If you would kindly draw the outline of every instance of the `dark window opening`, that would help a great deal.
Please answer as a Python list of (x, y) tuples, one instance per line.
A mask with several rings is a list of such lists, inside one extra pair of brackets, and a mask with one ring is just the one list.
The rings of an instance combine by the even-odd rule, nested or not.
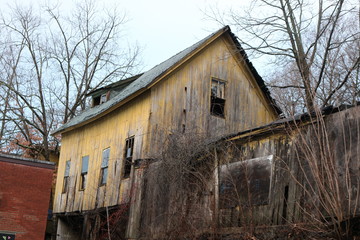
[(129, 137), (131, 138), (126, 139), (125, 149), (124, 156), (125, 161), (124, 168), (124, 178), (128, 178), (130, 175), (132, 163), (133, 155), (134, 141), (134, 137)]
[(287, 213), (287, 209), (288, 197), (289, 187), (287, 186), (285, 186), (284, 193), (283, 211), (282, 214), (282, 223), (284, 224), (286, 223)]
[(226, 116), (224, 114), (225, 103), (225, 99), (223, 99), (217, 98), (212, 96), (211, 99), (211, 114), (217, 116), (222, 117)]
[(89, 156), (86, 156), (82, 157), (82, 166), (81, 173), (80, 186), (80, 190), (84, 190), (86, 188), (87, 178), (88, 170), (88, 166)]
[(82, 173), (81, 176), (81, 181), (80, 190), (84, 190), (86, 186), (87, 178), (87, 173)]
[(102, 156), (102, 160), (100, 176), (100, 185), (105, 185), (107, 181), (108, 170), (108, 166), (110, 153), (110, 148), (108, 148), (104, 150)]
[(69, 177), (68, 176), (64, 176), (63, 185), (63, 189), (62, 193), (66, 193), (68, 191), (69, 181)]
[(95, 106), (100, 105), (100, 96), (95, 97), (93, 99), (92, 106)]
[(212, 79), (211, 88), (211, 95), (210, 110), (211, 114), (217, 116), (221, 117), (225, 117), (225, 82), (220, 81), (215, 79)]
[(69, 181), (70, 177), (69, 179), (70, 165), (71, 163), (69, 159), (68, 161), (66, 161), (65, 169), (64, 178), (63, 184), (63, 188), (62, 192), (65, 193), (68, 191), (69, 183)]
[(93, 97), (92, 106), (95, 106), (100, 105), (108, 101), (110, 96), (110, 91), (107, 92), (95, 97)]

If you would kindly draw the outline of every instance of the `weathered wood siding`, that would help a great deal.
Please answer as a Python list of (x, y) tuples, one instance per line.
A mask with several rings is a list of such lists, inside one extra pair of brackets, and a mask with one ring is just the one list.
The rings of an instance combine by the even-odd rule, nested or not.
[[(327, 217), (335, 215), (330, 212), (339, 210), (333, 206), (339, 206), (342, 210), (336, 218), (342, 217), (340, 221), (345, 221), (360, 214), (360, 203), (358, 190), (360, 186), (360, 106), (350, 109), (327, 116), (315, 118), (313, 124), (308, 121), (295, 124), (291, 121), (268, 128), (264, 131), (255, 130), (251, 133), (245, 133), (234, 140), (218, 143), (215, 147), (217, 154), (205, 153), (210, 157), (206, 165), (215, 170), (202, 191), (187, 189), (176, 189), (164, 182), (158, 182), (157, 178), (163, 170), (159, 162), (150, 165), (145, 176), (141, 223), (141, 232), (144, 239), (165, 239), (169, 236), (197, 236), (203, 232), (229, 235), (237, 228), (243, 235), (247, 231), (258, 234), (265, 234), (273, 226), (302, 223), (308, 224), (325, 222)], [(270, 189), (265, 189), (268, 193), (268, 198), (263, 203), (249, 204), (243, 202), (243, 196), (249, 196), (249, 192), (236, 192), (238, 199), (231, 199), (235, 203), (227, 205), (221, 205), (222, 192), (221, 187), (222, 178), (221, 169), (225, 166), (231, 166), (241, 162), (245, 163), (249, 160), (254, 161), (265, 158), (271, 156), (271, 174), (269, 178)], [(322, 167), (327, 170), (320, 175), (324, 178), (314, 182), (313, 167)], [(233, 184), (242, 184), (250, 181), (252, 176), (247, 179), (237, 179)], [(320, 200), (326, 192), (332, 194), (337, 198)], [(291, 227), (285, 227), (282, 232), (291, 231)], [(284, 233), (277, 233), (273, 233), (274, 239)], [(324, 184), (322, 192), (318, 190), (320, 184)], [(262, 167), (253, 163), (251, 167), (255, 168)], [(203, 184), (199, 179), (194, 185)], [(331, 206), (332, 207), (327, 213), (325, 208)], [(220, 167), (216, 170), (216, 161)], [(195, 170), (190, 167), (185, 171)], [(331, 191), (332, 183), (335, 187)], [(331, 226), (331, 220), (327, 226)]]
[[(56, 191), (55, 195), (54, 212), (70, 212), (88, 210), (106, 206), (111, 206), (129, 201), (131, 184), (135, 177), (133, 172), (130, 178), (122, 180), (123, 171), (125, 140), (131, 136), (135, 136), (133, 159), (141, 159), (146, 151), (147, 144), (149, 116), (150, 112), (149, 93), (147, 93), (97, 121), (70, 132), (63, 134), (62, 139), (62, 147), (58, 172)], [(102, 157), (102, 153), (105, 148), (110, 148), (110, 156), (108, 168), (108, 179), (106, 185), (99, 186)], [(84, 191), (79, 191), (80, 187), (81, 157), (89, 155), (88, 181)], [(69, 191), (62, 193), (62, 189), (65, 169), (65, 162), (71, 159), (70, 176), (70, 182)]]
[[(129, 217), (129, 227), (127, 231), (127, 236), (134, 238), (138, 235), (141, 213), (141, 201), (143, 178), (143, 168), (132, 170), (130, 177), (122, 180), (124, 169), (124, 151), (126, 138), (135, 136), (133, 160), (140, 159), (156, 159), (164, 148), (166, 137), (174, 133), (201, 134), (208, 139), (248, 129), (271, 122), (277, 118), (277, 114), (271, 106), (238, 52), (232, 52), (233, 43), (227, 34), (214, 40), (200, 51), (181, 62), (178, 68), (167, 73), (159, 79), (146, 91), (107, 115), (76, 129), (63, 133), (62, 138), (62, 147), (58, 172), (54, 208), (54, 213), (60, 213), (93, 210), (98, 208), (131, 202)], [(224, 117), (213, 116), (210, 112), (211, 86), (212, 77), (225, 82), (225, 106)], [(110, 148), (110, 155), (107, 185), (99, 186), (102, 153), (105, 148)], [(88, 178), (85, 190), (80, 190), (82, 157), (89, 155)], [(69, 189), (66, 193), (62, 193), (66, 160), (71, 160)], [(214, 207), (214, 203), (209, 197), (203, 200), (209, 206)]]
[[(225, 154), (220, 156), (221, 164), (225, 165), (231, 163), (264, 157), (271, 155), (273, 155), (271, 179), (269, 179), (270, 183), (270, 190), (267, 204), (253, 205), (238, 205), (235, 207), (228, 207), (220, 208), (219, 217), (219, 223), (221, 227), (246, 227), (252, 225), (274, 225), (285, 223), (282, 219), (283, 204), (284, 198), (284, 188), (290, 184), (289, 189), (294, 190), (292, 182), (284, 168), (284, 161), (288, 159), (294, 159), (289, 149), (291, 145), (291, 137), (287, 135), (279, 134), (244, 142), (234, 142), (230, 145)], [(287, 208), (292, 208), (295, 201), (293, 199), (289, 199)], [(247, 193), (238, 193), (240, 198), (243, 194)], [(290, 198), (291, 198), (295, 195), (290, 193)], [(244, 181), (251, 181), (248, 179)]]
[[(222, 135), (247, 129), (273, 121), (276, 117), (274, 110), (270, 107), (249, 71), (242, 62), (234, 56), (239, 53), (232, 52), (229, 39), (222, 37), (212, 43), (185, 63), (180, 68), (152, 87), (149, 91), (112, 113), (85, 126), (63, 134), (62, 139), (62, 146), (57, 183), (55, 207), (55, 212), (67, 212), (92, 209), (100, 207), (114, 205), (128, 200), (127, 192), (131, 182), (136, 180), (131, 178), (120, 181), (123, 170), (123, 155), (125, 139), (130, 136), (135, 136), (135, 148), (134, 159), (155, 157), (163, 146), (164, 137), (173, 132), (200, 133), (204, 134), (208, 137), (218, 137)], [(210, 115), (210, 103), (211, 81), (212, 77), (225, 81), (225, 100), (225, 118)], [(110, 155), (108, 183), (104, 186), (99, 187), (99, 178), (102, 154), (103, 149), (110, 147)], [(89, 154), (88, 182), (85, 191), (79, 191), (81, 164), (81, 157)], [(61, 194), (66, 160), (71, 160), (70, 177), (70, 192)], [(151, 140), (147, 141), (148, 133), (152, 134)]]
[[(209, 45), (198, 54), (193, 57), (181, 68), (173, 73), (165, 79), (152, 87), (151, 102), (151, 132), (154, 137), (151, 144), (162, 145), (165, 138), (163, 134), (180, 133), (184, 132), (197, 134), (201, 133), (208, 137), (213, 138), (255, 127), (274, 121), (277, 117), (273, 110), (265, 99), (260, 89), (244, 63), (239, 60), (236, 52), (232, 52), (229, 42), (226, 38), (222, 37)], [(210, 110), (211, 78), (215, 78), (225, 82), (225, 116), (224, 118), (211, 115)]]
[(269, 203), (261, 205), (228, 207), (220, 209), (219, 225), (223, 227), (248, 227), (254, 225), (261, 225), (266, 226), (305, 222), (313, 218), (324, 222), (328, 216), (336, 216), (341, 222), (358, 215), (360, 211), (358, 194), (360, 170), (360, 106), (354, 108), (327, 116), (323, 120), (321, 117), (315, 118), (317, 122), (306, 125), (299, 124), (290, 131), (286, 128), (280, 133), (275, 134), (271, 131), (264, 135), (255, 135), (250, 139), (246, 138), (233, 141), (220, 158), (223, 164), (272, 155), (274, 156), (272, 175), (270, 180)]

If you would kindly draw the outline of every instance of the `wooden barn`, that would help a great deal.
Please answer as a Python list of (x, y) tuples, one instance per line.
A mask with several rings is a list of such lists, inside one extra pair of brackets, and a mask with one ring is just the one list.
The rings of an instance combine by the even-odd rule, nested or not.
[(93, 105), (55, 131), (63, 136), (54, 202), (54, 212), (57, 222), (57, 239), (308, 239), (358, 239), (360, 219), (360, 106), (338, 108), (328, 107), (314, 112), (285, 119), (278, 116), (282, 113), (274, 103), (263, 81), (254, 68), (229, 27), (224, 27), (146, 72), (90, 92)]
[(230, 28), (226, 26), (142, 74), (112, 84), (91, 92), (92, 106), (56, 130), (55, 134), (61, 134), (62, 138), (61, 149), (54, 203), (54, 213), (57, 219), (57, 239), (100, 239), (110, 233), (123, 238), (136, 239), (141, 237), (146, 194), (144, 188), (146, 179), (144, 174), (150, 165), (156, 165), (166, 155), (165, 150), (182, 139), (187, 146), (200, 146), (192, 152), (199, 152), (203, 145), (230, 134), (268, 124), (278, 119), (281, 112), (274, 103), (263, 81), (247, 57)]

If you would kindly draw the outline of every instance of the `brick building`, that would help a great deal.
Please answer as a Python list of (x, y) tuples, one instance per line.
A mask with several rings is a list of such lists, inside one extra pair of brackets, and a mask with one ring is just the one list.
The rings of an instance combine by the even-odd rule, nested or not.
[(0, 154), (0, 238), (6, 236), (6, 239), (26, 240), (29, 239), (36, 240), (44, 239), (45, 233), (46, 223), (49, 205), (53, 173), (55, 167), (54, 163), (30, 159), (21, 158), (14, 156)]

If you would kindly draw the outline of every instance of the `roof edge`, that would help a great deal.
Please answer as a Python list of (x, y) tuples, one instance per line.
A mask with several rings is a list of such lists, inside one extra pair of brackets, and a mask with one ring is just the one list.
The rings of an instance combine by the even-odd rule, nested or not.
[(156, 76), (147, 84), (143, 87), (138, 89), (131, 94), (127, 96), (123, 99), (107, 109), (79, 123), (73, 124), (75, 125), (64, 127), (66, 128), (60, 127), (52, 132), (51, 135), (61, 134), (75, 129), (81, 127), (94, 121), (121, 106), (135, 97), (136, 97), (152, 87), (155, 84), (160, 81), (169, 74), (177, 69), (181, 65), (195, 55), (213, 41), (221, 36), (226, 32), (231, 31), (229, 26), (226, 26), (211, 34), (189, 47), (179, 52), (168, 59), (155, 66), (147, 72), (135, 76), (133, 77), (138, 77), (136, 80), (157, 67), (162, 64), (175, 57), (182, 53), (188, 49), (198, 44), (200, 45), (196, 47), (183, 56), (177, 61), (163, 72)]
[(250, 71), (255, 79), (256, 82), (259, 87), (262, 91), (269, 102), (271, 107), (272, 107), (279, 116), (283, 113), (279, 106), (276, 103), (275, 99), (272, 98), (269, 90), (265, 82), (261, 76), (259, 74), (252, 63), (249, 59), (248, 56), (238, 40), (237, 36), (231, 31), (230, 26), (229, 29), (229, 34), (236, 46), (239, 51), (239, 53), (243, 58)]
[(55, 168), (55, 163), (51, 162), (34, 159), (31, 159), (17, 156), (13, 155), (6, 154), (0, 153), (0, 162), (6, 162), (10, 163), (23, 165), (35, 167), (44, 168), (54, 170)]
[[(72, 124), (68, 124), (71, 120), (51, 133), (52, 135), (64, 133), (78, 128), (97, 120), (98, 119), (120, 107), (141, 94), (145, 92), (157, 83), (173, 72), (186, 62), (205, 48), (214, 41), (223, 35), (228, 33), (246, 64), (254, 78), (257, 84), (263, 93), (267, 101), (268, 99), (269, 106), (273, 108), (279, 116), (282, 112), (276, 104), (274, 99), (271, 96), (269, 90), (266, 86), (264, 81), (260, 76), (248, 58), (244, 50), (241, 46), (234, 33), (232, 33), (230, 27), (227, 25), (206, 37), (182, 51), (179, 52), (168, 59), (155, 66), (146, 72), (135, 76), (136, 80), (131, 83), (131, 85), (135, 84), (139, 81), (139, 87), (129, 94), (119, 98), (111, 105), (100, 110), (96, 113), (86, 116), (81, 120)], [(104, 87), (105, 88), (114, 85), (122, 81), (119, 81)], [(147, 78), (147, 82), (141, 81)], [(102, 88), (92, 92), (100, 91)], [(81, 112), (78, 116), (81, 116)]]
[(141, 74), (137, 74), (131, 77), (126, 78), (109, 84), (99, 88), (94, 89), (87, 93), (86, 96), (89, 96), (93, 95), (98, 92), (104, 90), (109, 89), (115, 87), (121, 86), (125, 84), (130, 83), (134, 81), (143, 75), (145, 73), (139, 73)]
[[(190, 52), (168, 69), (154, 79), (147, 87), (148, 90), (150, 88), (165, 77), (170, 74), (174, 71), (180, 66), (186, 62), (194, 56), (199, 52), (205, 48), (215, 40), (217, 39), (224, 34), (229, 31), (231, 32), (230, 28), (227, 24), (226, 26), (213, 33), (207, 37), (199, 41), (204, 41), (201, 45), (194, 49)], [(181, 52), (178, 53), (174, 55), (175, 56)]]
[(230, 141), (244, 139), (251, 137), (256, 137), (262, 134), (273, 134), (277, 132), (282, 131), (289, 126), (293, 126), (298, 124), (302, 126), (310, 124), (319, 121), (319, 118), (323, 118), (339, 112), (350, 110), (359, 107), (360, 109), (360, 104), (358, 105), (344, 106), (340, 106), (336, 107), (331, 105), (312, 112), (307, 112), (290, 117), (277, 120), (265, 125), (260, 126), (242, 131), (224, 136), (218, 141), (226, 140), (224, 141)]

